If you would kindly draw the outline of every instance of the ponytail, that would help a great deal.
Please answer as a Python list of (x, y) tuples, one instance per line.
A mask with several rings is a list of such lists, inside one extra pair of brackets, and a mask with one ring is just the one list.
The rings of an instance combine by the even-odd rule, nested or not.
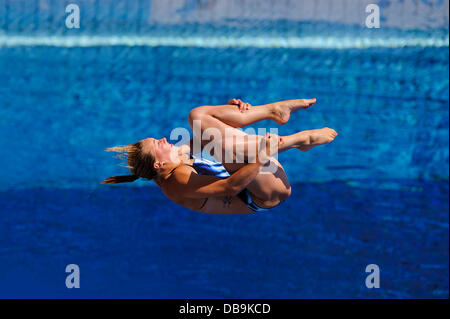
[(118, 183), (124, 183), (133, 182), (139, 178), (139, 176), (132, 174), (134, 175), (129, 175), (115, 176), (109, 177), (103, 180), (102, 184), (109, 183), (113, 184)]
[(118, 158), (122, 158), (126, 155), (127, 159), (127, 163), (126, 167), (131, 170), (131, 175), (114, 176), (104, 179), (103, 184), (109, 183), (111, 184), (120, 183), (124, 183), (133, 182), (140, 178), (143, 178), (149, 180), (154, 180), (157, 176), (157, 172), (154, 167), (155, 159), (153, 155), (148, 152), (142, 152), (143, 145), (142, 141), (136, 142), (138, 143), (127, 145), (121, 145), (113, 147), (107, 148), (106, 151), (111, 152), (116, 152), (120, 154), (115, 157)]

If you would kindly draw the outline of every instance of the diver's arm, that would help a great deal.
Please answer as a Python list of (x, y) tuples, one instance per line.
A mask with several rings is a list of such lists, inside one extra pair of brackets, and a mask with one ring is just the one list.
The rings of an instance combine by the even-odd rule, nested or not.
[(223, 179), (213, 176), (199, 175), (195, 173), (188, 167), (183, 167), (176, 170), (173, 177), (169, 183), (171, 183), (170, 188), (177, 194), (181, 195), (182, 197), (195, 198), (234, 196), (240, 192), (258, 175), (260, 168), (263, 164), (258, 161), (255, 163), (251, 163), (244, 166), (231, 175), (230, 177)]

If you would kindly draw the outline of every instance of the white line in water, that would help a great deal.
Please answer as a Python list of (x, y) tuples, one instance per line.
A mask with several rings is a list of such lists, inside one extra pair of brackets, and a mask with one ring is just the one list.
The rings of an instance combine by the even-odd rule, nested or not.
[(237, 37), (171, 37), (131, 36), (22, 36), (16, 35), (12, 36), (0, 35), (0, 47), (39, 46), (72, 47), (117, 46), (147, 46), (151, 47), (158, 46), (193, 47), (210, 48), (222, 48), (233, 47), (244, 48), (248, 47), (263, 48), (301, 48), (324, 49), (344, 49), (377, 47), (382, 48), (399, 48), (407, 46), (422, 47), (449, 47), (449, 39), (448, 34), (445, 38), (429, 37), (391, 37), (387, 38), (341, 37)]

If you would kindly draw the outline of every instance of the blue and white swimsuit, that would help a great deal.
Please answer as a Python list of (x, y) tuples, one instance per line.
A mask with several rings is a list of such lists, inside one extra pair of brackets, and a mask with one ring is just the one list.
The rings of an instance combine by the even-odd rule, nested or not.
[[(203, 175), (216, 176), (220, 178), (228, 178), (230, 175), (223, 165), (219, 162), (215, 162), (205, 159), (199, 158), (191, 154), (190, 156), (194, 159), (192, 166), (196, 171), (199, 175)], [(237, 195), (252, 211), (256, 212), (268, 210), (269, 209), (260, 207), (254, 203), (251, 197), (250, 193), (247, 188), (246, 188)], [(206, 204), (207, 199), (206, 199), (202, 206), (202, 207)]]

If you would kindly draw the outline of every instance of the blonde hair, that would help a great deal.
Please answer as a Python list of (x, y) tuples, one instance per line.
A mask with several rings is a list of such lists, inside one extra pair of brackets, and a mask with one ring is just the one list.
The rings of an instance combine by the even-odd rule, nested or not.
[(130, 175), (114, 176), (104, 179), (103, 183), (119, 183), (132, 182), (140, 178), (144, 178), (150, 180), (154, 179), (157, 175), (157, 173), (154, 167), (155, 157), (149, 152), (143, 152), (142, 149), (143, 146), (141, 141), (134, 144), (116, 146), (108, 148), (104, 151), (120, 153), (115, 157), (119, 158), (123, 158), (126, 154), (127, 160), (127, 165), (125, 167), (129, 168), (132, 174)]

